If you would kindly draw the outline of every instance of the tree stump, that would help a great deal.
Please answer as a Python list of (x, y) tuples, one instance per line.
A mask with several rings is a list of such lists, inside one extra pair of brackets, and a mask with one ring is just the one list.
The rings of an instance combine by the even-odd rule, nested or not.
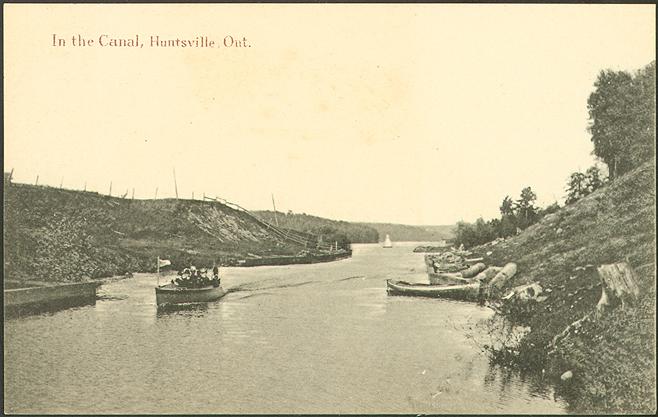
[[(602, 265), (596, 269), (602, 284), (602, 295), (594, 310), (583, 317), (567, 326), (561, 333), (555, 336), (548, 346), (549, 354), (554, 352), (558, 342), (566, 338), (574, 330), (578, 330), (586, 321), (591, 320), (593, 315), (597, 320), (608, 310), (615, 307), (620, 304), (624, 307), (625, 302), (631, 302), (636, 299), (640, 292), (637, 282), (636, 276), (632, 268), (625, 262)], [(588, 266), (576, 268), (577, 272), (585, 271), (583, 272), (593, 271), (593, 267), (589, 265)]]
[(625, 262), (602, 265), (597, 268), (598, 274), (602, 284), (602, 295), (596, 307), (597, 317), (600, 317), (607, 310), (619, 304), (624, 308), (626, 302), (633, 302), (639, 295), (640, 291), (637, 282), (636, 274), (630, 266)]

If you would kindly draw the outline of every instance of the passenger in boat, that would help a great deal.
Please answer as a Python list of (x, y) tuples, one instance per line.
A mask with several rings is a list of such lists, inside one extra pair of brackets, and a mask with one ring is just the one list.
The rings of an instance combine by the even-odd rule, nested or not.
[(219, 287), (220, 284), (219, 269), (216, 264), (213, 268), (213, 277), (212, 282), (214, 287)]
[(190, 274), (186, 281), (187, 287), (195, 287), (196, 282), (196, 278), (197, 272), (196, 267), (192, 265), (189, 269)]

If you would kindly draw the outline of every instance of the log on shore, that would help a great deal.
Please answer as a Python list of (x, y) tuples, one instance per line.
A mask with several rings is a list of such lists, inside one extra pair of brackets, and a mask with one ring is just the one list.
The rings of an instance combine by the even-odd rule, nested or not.
[(477, 280), (481, 282), (482, 283), (487, 283), (493, 278), (501, 271), (502, 267), (491, 266), (491, 267), (486, 268), (486, 269), (475, 276), (475, 280)]
[(462, 271), (461, 272), (462, 277), (465, 278), (470, 278), (474, 277), (478, 274), (486, 269), (486, 265), (485, 264), (480, 262)]
[(514, 263), (507, 263), (496, 275), (491, 281), (490, 284), (491, 287), (497, 289), (501, 289), (509, 279), (510, 279), (516, 274), (517, 270), (517, 265)]

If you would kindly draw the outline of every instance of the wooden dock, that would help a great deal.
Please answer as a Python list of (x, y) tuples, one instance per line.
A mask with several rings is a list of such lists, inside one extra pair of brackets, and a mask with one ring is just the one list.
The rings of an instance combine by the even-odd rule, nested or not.
[(101, 285), (101, 282), (91, 281), (93, 282), (69, 283), (46, 283), (22, 288), (4, 289), (3, 294), (5, 311), (20, 314), (24, 312), (37, 311), (41, 309), (56, 309), (60, 306), (63, 308), (71, 306), (91, 304), (95, 303), (97, 287)]

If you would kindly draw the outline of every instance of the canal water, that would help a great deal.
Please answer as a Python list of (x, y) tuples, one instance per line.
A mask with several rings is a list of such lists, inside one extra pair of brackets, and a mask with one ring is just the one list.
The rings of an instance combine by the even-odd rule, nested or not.
[(148, 273), (102, 285), (96, 304), (45, 314), (5, 320), (4, 337), (4, 392), (5, 412), (20, 413), (565, 413), (565, 404), (554, 398), (553, 389), (538, 378), (523, 378), (508, 370), (491, 366), (478, 346), (484, 336), (482, 322), (492, 314), (487, 308), (468, 303), (423, 298), (386, 296), (386, 278), (425, 282), (423, 255), (411, 252), (415, 244), (399, 244), (389, 250), (377, 245), (354, 245), (353, 258), (326, 264), (223, 269), (222, 287), (232, 291), (219, 302), (160, 312), (156, 308), (154, 290), (156, 276)]

